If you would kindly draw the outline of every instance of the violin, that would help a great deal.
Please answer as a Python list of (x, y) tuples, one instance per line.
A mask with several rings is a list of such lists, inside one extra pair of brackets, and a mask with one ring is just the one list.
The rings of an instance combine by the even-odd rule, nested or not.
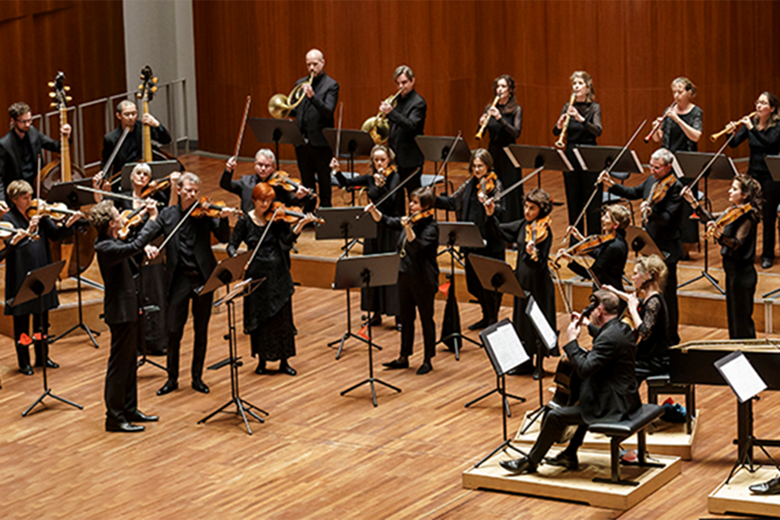
[(196, 203), (197, 207), (192, 212), (191, 216), (197, 218), (203, 217), (218, 218), (221, 212), (226, 209), (231, 211), (234, 213), (241, 213), (241, 209), (229, 207), (222, 201), (211, 201), (211, 199), (207, 197), (203, 197)]
[(723, 213), (715, 222), (715, 226), (708, 229), (704, 232), (704, 238), (708, 239), (713, 237), (716, 228), (722, 228), (729, 224), (734, 222), (742, 216), (756, 209), (750, 203), (739, 205), (734, 205)]
[(525, 231), (525, 244), (532, 244), (532, 248), (531, 257), (534, 261), (538, 261), (538, 251), (536, 244), (545, 240), (550, 232), (551, 216), (549, 215), (527, 224)]
[[(676, 176), (670, 172), (667, 176), (654, 184), (651, 190), (650, 196), (648, 198), (648, 207), (659, 203), (666, 195), (668, 191), (676, 181)], [(642, 213), (642, 218), (643, 222), (646, 222), (648, 216), (644, 210)]]
[(411, 215), (409, 219), (411, 223), (415, 223), (425, 218), (434, 217), (435, 213), (435, 208), (430, 208), (430, 209), (418, 212)]
[[(281, 202), (275, 201), (264, 215), (264, 219), (269, 223), (273, 218), (273, 221), (283, 221), (291, 224), (295, 223), (299, 220), (305, 218), (305, 214), (301, 212), (293, 210), (286, 206)], [(324, 224), (325, 220), (321, 218), (316, 218), (315, 223), (320, 224)]]
[(123, 223), (123, 227), (119, 231), (118, 235), (121, 240), (126, 240), (133, 228), (143, 223), (143, 214), (146, 210), (146, 206), (141, 206), (132, 210), (125, 210), (120, 215)]
[(286, 191), (292, 192), (297, 191), (300, 187), (310, 194), (312, 193), (310, 189), (301, 185), (299, 179), (292, 179), (287, 172), (280, 170), (272, 175), (266, 182), (270, 185), (274, 187), (278, 186), (282, 188)]
[(78, 211), (68, 209), (64, 203), (59, 203), (51, 204), (41, 199), (33, 199), (27, 211), (27, 217), (31, 218), (35, 216), (48, 217), (57, 222), (64, 220), (72, 215), (79, 213)]
[(390, 175), (396, 171), (395, 166), (390, 166), (387, 168), (381, 169), (374, 174), (374, 179), (375, 183), (378, 188), (382, 188), (386, 184), (386, 180)]
[(158, 180), (151, 180), (143, 190), (141, 194), (141, 198), (148, 198), (161, 191), (167, 190), (171, 185), (170, 175), (165, 177)]
[(16, 234), (16, 233), (20, 233), (24, 236), (33, 240), (39, 240), (40, 236), (27, 230), (16, 228), (9, 222), (2, 221), (4, 222), (0, 222), (0, 239), (4, 240), (9, 238)]
[(486, 197), (495, 190), (496, 187), (497, 175), (492, 171), (486, 175), (479, 180), (479, 193), (483, 194)]

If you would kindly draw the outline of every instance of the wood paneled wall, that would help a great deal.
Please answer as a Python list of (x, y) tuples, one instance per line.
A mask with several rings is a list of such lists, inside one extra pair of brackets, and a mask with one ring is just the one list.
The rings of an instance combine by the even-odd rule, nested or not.
[[(552, 145), (551, 129), (570, 92), (568, 77), (575, 70), (585, 69), (593, 75), (597, 100), (602, 104), (604, 131), (599, 144), (620, 146), (642, 120), (657, 117), (672, 101), (670, 81), (681, 74), (692, 79), (700, 91), (694, 101), (703, 108), (705, 134), (699, 150), (716, 151), (706, 136), (722, 128), (726, 122), (750, 112), (757, 95), (766, 89), (780, 94), (780, 4), (768, 1), (516, 1), (359, 1), (326, 0), (316, 1), (194, 2), (194, 13), (200, 148), (212, 152), (232, 154), (246, 95), (253, 95), (252, 117), (269, 117), (266, 104), (272, 93), (289, 92), (296, 79), (306, 75), (304, 53), (315, 46), (326, 55), (326, 71), (340, 83), (344, 112), (344, 128), (359, 128), (364, 120), (377, 112), (380, 100), (395, 92), (391, 74), (398, 64), (409, 64), (417, 75), (417, 90), (428, 101), (427, 135), (454, 135), (461, 129), (473, 148), (477, 117), (492, 99), (492, 79), (509, 72), (517, 82), (516, 96), (524, 111), (523, 131), (519, 143)], [(242, 155), (250, 155), (258, 145), (250, 135), (244, 142)], [(636, 147), (645, 162), (653, 147), (640, 142)], [(735, 155), (747, 156), (745, 144)]]
[[(66, 85), (71, 86), (72, 105), (125, 91), (125, 62), (122, 2), (109, 2), (97, 0), (76, 1), (72, 0), (47, 1), (5, 0), (0, 3), (0, 48), (2, 52), (3, 79), (0, 83), (0, 121), (4, 122), (0, 136), (6, 132), (7, 106), (18, 101), (25, 101), (30, 105), (34, 114), (51, 111), (48, 82), (53, 80), (58, 71), (66, 72)], [(93, 110), (84, 124), (87, 152), (97, 146), (98, 153), (102, 146), (103, 116)]]

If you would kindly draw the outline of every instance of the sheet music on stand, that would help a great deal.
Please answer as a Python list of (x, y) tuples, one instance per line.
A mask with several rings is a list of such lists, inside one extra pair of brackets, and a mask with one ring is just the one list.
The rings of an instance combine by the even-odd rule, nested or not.
[(491, 362), (495, 371), (498, 376), (502, 376), (512, 369), (529, 360), (530, 358), (526, 352), (519, 337), (518, 336), (513, 324), (506, 318), (495, 325), (484, 330), (480, 334)]
[(538, 304), (532, 296), (529, 296), (525, 312), (531, 320), (540, 337), (549, 351), (551, 351), (557, 347), (558, 341), (558, 335), (554, 329), (551, 326)]
[(722, 358), (717, 360), (714, 364), (717, 369), (732, 389), (739, 399), (740, 403), (744, 403), (768, 387), (742, 351), (735, 351)]

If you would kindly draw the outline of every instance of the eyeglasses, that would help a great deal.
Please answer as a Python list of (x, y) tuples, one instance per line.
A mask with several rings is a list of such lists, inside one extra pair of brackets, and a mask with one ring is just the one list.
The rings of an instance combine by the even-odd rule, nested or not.
[(16, 119), (17, 123), (22, 124), (32, 124), (32, 118), (23, 120), (19, 119)]

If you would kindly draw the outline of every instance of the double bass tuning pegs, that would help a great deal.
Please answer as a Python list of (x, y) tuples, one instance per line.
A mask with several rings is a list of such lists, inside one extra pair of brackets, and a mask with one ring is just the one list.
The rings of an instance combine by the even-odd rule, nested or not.
[(55, 84), (55, 82), (51, 81), (46, 84), (51, 88), (54, 88)]

